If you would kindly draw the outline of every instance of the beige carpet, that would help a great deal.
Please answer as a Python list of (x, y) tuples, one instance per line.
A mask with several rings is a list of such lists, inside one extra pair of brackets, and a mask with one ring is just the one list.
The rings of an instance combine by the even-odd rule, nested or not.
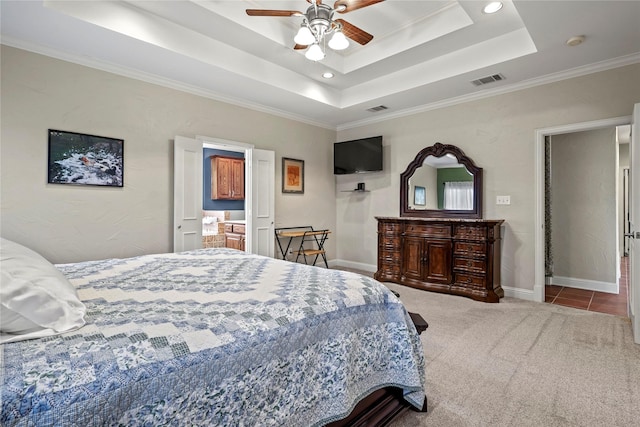
[(625, 318), (548, 304), (505, 298), (498, 304), (487, 304), (460, 297), (422, 291), (387, 282), (388, 287), (400, 293), (407, 310), (420, 313), (430, 325), (421, 337), (425, 352), (428, 413), (408, 412), (393, 423), (393, 427), (431, 426), (640, 426), (640, 346), (633, 343), (630, 321)]

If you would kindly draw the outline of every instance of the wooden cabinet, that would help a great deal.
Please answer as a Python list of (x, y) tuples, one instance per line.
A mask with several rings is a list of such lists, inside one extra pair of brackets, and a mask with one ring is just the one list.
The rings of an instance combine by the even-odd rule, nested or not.
[(211, 157), (211, 187), (212, 193), (211, 198), (215, 200), (244, 200), (244, 159), (240, 158), (228, 157), (215, 155)]
[(484, 220), (401, 218), (386, 218), (378, 217), (378, 270), (375, 275), (376, 280), (393, 282), (421, 289), (467, 296), (477, 300), (488, 302), (498, 302), (504, 293), (500, 285), (500, 227), (503, 220)]
[(236, 249), (244, 251), (245, 249), (245, 225), (236, 223), (225, 223), (225, 247), (230, 248)]

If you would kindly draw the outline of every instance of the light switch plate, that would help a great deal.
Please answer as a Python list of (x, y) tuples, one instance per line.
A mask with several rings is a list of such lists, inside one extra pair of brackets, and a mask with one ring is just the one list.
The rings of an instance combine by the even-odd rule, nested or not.
[(496, 196), (496, 204), (499, 205), (510, 205), (510, 196), (506, 195), (508, 196)]

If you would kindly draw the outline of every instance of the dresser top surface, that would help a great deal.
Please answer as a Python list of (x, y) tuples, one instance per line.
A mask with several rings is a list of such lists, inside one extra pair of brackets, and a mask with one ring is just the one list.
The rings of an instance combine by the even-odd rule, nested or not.
[(380, 221), (410, 222), (433, 223), (460, 223), (477, 224), (481, 224), (494, 225), (501, 224), (505, 221), (502, 219), (475, 219), (453, 218), (432, 218), (410, 217), (387, 217), (377, 216), (376, 219)]

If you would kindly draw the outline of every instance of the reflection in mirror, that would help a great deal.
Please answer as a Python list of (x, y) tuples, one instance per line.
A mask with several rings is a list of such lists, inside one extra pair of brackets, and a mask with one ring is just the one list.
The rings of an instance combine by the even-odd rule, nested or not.
[(450, 210), (473, 210), (473, 176), (464, 165), (460, 164), (455, 156), (449, 153), (442, 157), (428, 156), (424, 161), (421, 166), (417, 168), (409, 179), (408, 198), (410, 209), (419, 210), (441, 209)]
[(401, 175), (401, 216), (435, 217), (482, 218), (482, 170), (456, 146), (437, 143), (422, 150)]

